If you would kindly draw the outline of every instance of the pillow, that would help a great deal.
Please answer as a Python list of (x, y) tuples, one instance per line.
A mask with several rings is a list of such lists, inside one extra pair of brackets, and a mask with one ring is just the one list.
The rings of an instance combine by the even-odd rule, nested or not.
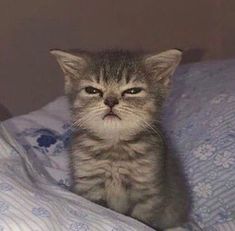
[(209, 63), (201, 63), (182, 66), (176, 73), (174, 77), (172, 92), (165, 106), (163, 118), (164, 126), (167, 134), (176, 154), (180, 157), (187, 176), (192, 195), (192, 217), (202, 230), (235, 230), (235, 225), (234, 221), (235, 217), (235, 60), (228, 60)]
[[(163, 114), (163, 124), (168, 139), (174, 150), (174, 154), (178, 156), (181, 160), (188, 180), (192, 197), (192, 210), (191, 217), (194, 222), (185, 226), (189, 230), (201, 229), (209, 231), (222, 230), (235, 230), (235, 167), (235, 93), (235, 60), (213, 62), (184, 65), (179, 68), (173, 78), (173, 85), (171, 94), (166, 102)], [(71, 131), (69, 109), (67, 101), (65, 97), (61, 97), (56, 100), (45, 107), (39, 110), (26, 115), (7, 120), (4, 124), (24, 146), (30, 155), (35, 155), (45, 166), (51, 176), (60, 184), (66, 186), (70, 184), (68, 173), (67, 158), (67, 145)]]
[(4, 121), (3, 124), (7, 129), (26, 150), (28, 154), (34, 157), (35, 161), (40, 161), (51, 177), (62, 186), (66, 187), (70, 187), (70, 181), (68, 169), (68, 161), (67, 148), (71, 132), (70, 110), (66, 97), (60, 97), (42, 108), (36, 111)]

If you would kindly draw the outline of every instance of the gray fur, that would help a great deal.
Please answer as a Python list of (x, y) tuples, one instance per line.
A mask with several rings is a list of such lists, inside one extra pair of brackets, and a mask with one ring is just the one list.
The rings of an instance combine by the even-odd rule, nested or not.
[[(74, 133), (70, 156), (70, 161), (73, 180), (73, 191), (87, 199), (108, 207), (116, 211), (133, 217), (155, 228), (165, 229), (181, 225), (186, 220), (189, 206), (185, 184), (182, 178), (178, 164), (168, 150), (160, 128), (160, 113), (162, 104), (167, 94), (171, 77), (181, 59), (181, 52), (174, 50), (167, 51), (156, 55), (144, 55), (121, 51), (110, 51), (94, 53), (80, 52), (76, 54), (55, 50), (51, 52), (57, 59), (65, 75), (65, 89), (71, 103), (74, 126), (79, 129)], [(104, 117), (110, 109), (104, 103), (104, 99), (111, 96), (118, 98), (119, 104), (115, 105), (113, 111), (120, 117), (109, 120)], [(101, 90), (103, 94), (89, 95), (84, 90), (87, 86), (92, 86)], [(140, 93), (135, 95), (124, 94), (125, 89), (140, 87), (144, 89)]]

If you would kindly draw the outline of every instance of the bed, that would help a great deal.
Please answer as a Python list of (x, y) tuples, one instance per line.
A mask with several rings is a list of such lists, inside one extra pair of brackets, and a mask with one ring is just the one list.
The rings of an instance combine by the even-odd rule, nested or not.
[[(55, 230), (88, 231), (92, 230), (129, 231), (133, 230), (148, 231), (152, 229), (135, 220), (90, 202), (68, 191), (71, 183), (69, 176), (68, 165), (68, 152), (67, 148), (72, 130), (68, 103), (65, 97), (61, 96), (39, 110), (1, 122), (0, 141), (0, 230), (26, 231), (30, 230), (39, 231)], [(235, 230), (235, 60), (225, 60), (220, 61), (189, 64), (180, 66), (174, 77), (172, 92), (164, 106), (163, 117), (163, 125), (168, 142), (174, 150), (174, 154), (181, 160), (190, 189), (192, 204), (189, 222), (183, 226), (180, 230), (231, 231)]]

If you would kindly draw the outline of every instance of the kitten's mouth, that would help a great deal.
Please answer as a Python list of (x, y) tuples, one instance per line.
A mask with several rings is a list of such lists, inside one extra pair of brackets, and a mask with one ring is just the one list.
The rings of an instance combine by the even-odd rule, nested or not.
[(113, 119), (117, 119), (116, 118), (120, 120), (121, 120), (121, 118), (111, 110), (106, 114), (104, 115), (103, 120), (107, 118)]

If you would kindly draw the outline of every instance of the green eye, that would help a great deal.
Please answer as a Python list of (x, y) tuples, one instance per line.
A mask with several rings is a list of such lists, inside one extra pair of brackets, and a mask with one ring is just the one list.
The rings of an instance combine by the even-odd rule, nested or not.
[(85, 89), (86, 93), (91, 94), (95, 94), (93, 95), (97, 94), (100, 94), (102, 96), (103, 95), (102, 91), (96, 88), (92, 87), (88, 86), (90, 87), (86, 87)]
[(128, 89), (123, 92), (123, 96), (125, 94), (138, 94), (139, 93), (144, 89), (140, 88), (136, 87), (137, 88), (132, 88)]

